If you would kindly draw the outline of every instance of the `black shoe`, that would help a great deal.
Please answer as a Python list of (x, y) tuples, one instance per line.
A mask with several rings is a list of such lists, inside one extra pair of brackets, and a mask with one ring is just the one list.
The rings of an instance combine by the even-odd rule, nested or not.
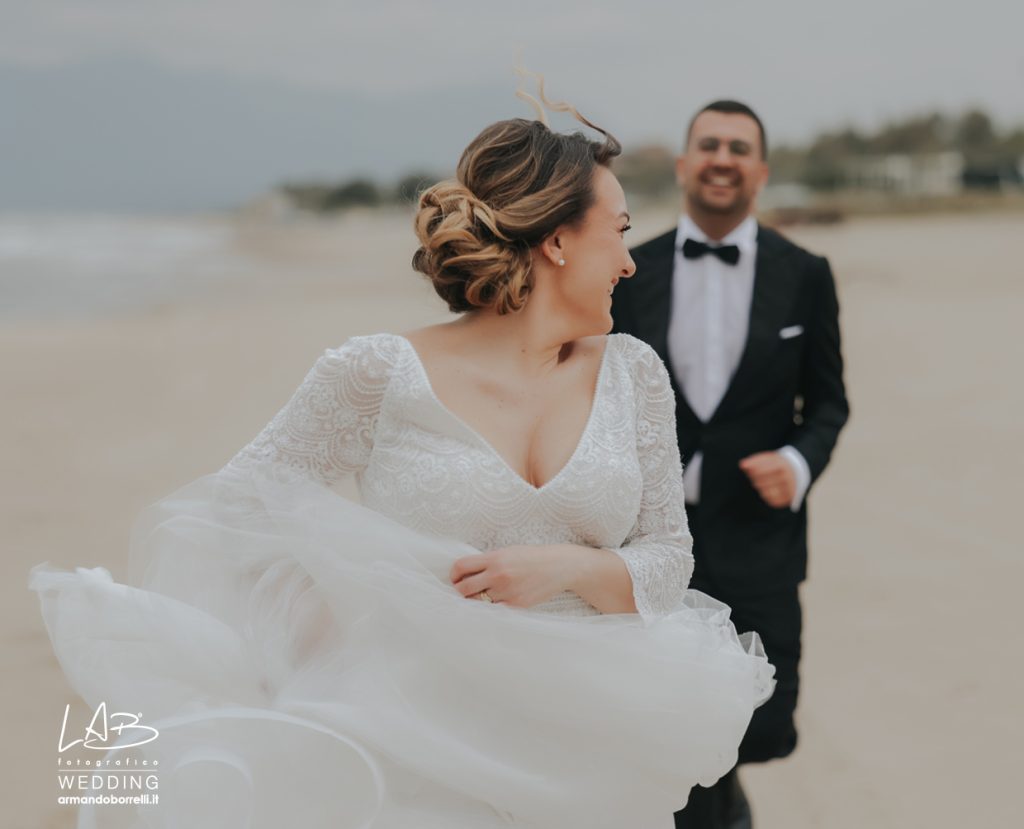
[(731, 783), (724, 792), (725, 799), (723, 805), (723, 823), (724, 829), (752, 829), (752, 815), (749, 803), (740, 784), (738, 774), (734, 771), (731, 775)]

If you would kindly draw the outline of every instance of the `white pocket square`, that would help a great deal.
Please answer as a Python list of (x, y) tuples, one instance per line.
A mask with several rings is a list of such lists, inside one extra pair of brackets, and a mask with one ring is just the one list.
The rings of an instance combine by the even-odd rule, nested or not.
[(794, 325), (781, 329), (778, 336), (782, 339), (789, 339), (801, 335), (804, 331), (804, 327), (801, 325)]

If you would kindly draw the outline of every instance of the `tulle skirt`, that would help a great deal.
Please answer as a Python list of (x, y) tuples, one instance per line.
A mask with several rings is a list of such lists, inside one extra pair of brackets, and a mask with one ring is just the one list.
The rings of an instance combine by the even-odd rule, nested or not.
[(752, 713), (773, 691), (773, 672), (754, 633), (737, 636), (726, 606), (695, 590), (669, 615), (647, 625), (636, 615), (563, 616), (464, 599), (446, 579), (453, 560), (477, 552), (461, 542), (425, 536), (279, 467), (243, 479), (216, 475), (198, 480), (144, 512), (133, 535), (131, 586), (116, 583), (104, 568), (58, 571), (41, 564), (31, 572), (55, 653), (73, 688), (89, 705), (142, 714), (160, 736), (136, 750), (160, 760), (160, 804), (81, 809), (80, 827), (372, 827), (376, 829), (478, 829), (511, 825), (536, 829), (667, 829), (695, 783), (709, 785), (731, 768)]

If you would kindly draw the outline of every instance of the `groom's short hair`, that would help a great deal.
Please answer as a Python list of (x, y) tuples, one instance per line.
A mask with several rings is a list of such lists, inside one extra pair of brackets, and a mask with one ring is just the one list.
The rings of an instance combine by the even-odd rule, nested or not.
[(690, 120), (686, 135), (686, 143), (688, 147), (696, 119), (703, 113), (709, 111), (731, 114), (740, 114), (748, 116), (757, 124), (761, 142), (761, 154), (763, 159), (767, 157), (768, 150), (765, 130), (762, 121), (753, 109), (739, 101), (728, 99), (722, 99), (711, 102), (699, 110)]

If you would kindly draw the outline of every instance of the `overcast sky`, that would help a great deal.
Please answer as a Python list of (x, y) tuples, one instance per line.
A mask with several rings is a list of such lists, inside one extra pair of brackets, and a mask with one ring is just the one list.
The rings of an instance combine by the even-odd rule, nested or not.
[(1024, 123), (1024, 4), (1018, 0), (974, 0), (945, 10), (932, 0), (862, 0), (840, 4), (802, 0), (570, 2), (456, 0), (360, 3), (319, 0), (0, 0), (0, 209), (198, 209), (235, 205), (286, 179), (361, 173), (392, 179), (411, 169), (450, 170), (465, 143), (487, 122), (530, 112), (514, 95), (517, 63), (546, 74), (551, 97), (569, 100), (628, 144), (653, 141), (674, 146), (691, 111), (714, 97), (738, 97), (761, 111), (772, 141), (801, 141), (822, 129), (850, 123), (869, 129), (889, 119), (934, 109), (957, 113), (969, 106), (985, 107), (1001, 126)]

